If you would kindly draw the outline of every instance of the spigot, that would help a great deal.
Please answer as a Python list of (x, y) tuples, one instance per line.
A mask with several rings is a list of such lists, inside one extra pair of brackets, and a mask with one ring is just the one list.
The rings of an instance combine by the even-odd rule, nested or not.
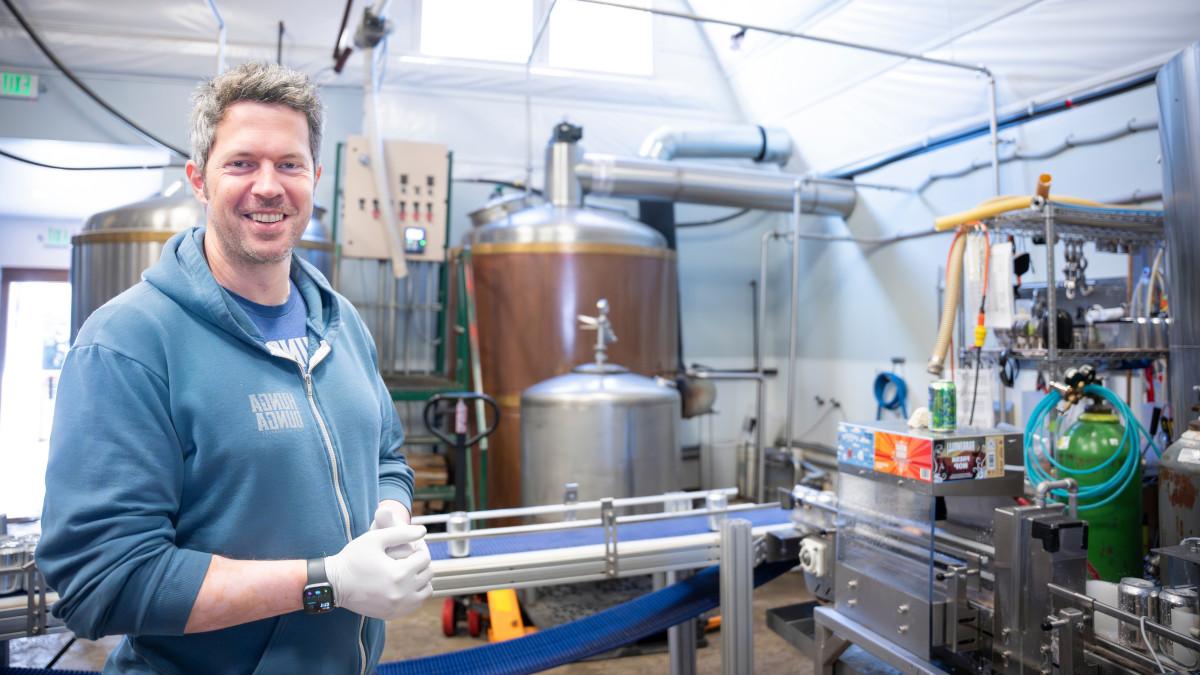
[(595, 347), (595, 363), (602, 366), (607, 360), (607, 345), (618, 340), (611, 326), (611, 322), (608, 317), (609, 307), (607, 300), (602, 298), (596, 304), (598, 315), (594, 317), (583, 315), (576, 316), (583, 330), (591, 330), (597, 332)]

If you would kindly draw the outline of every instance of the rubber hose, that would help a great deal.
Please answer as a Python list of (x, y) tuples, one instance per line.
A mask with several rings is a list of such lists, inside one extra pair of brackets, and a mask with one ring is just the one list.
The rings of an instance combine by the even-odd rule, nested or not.
[[(907, 385), (904, 379), (891, 371), (878, 374), (873, 385), (874, 394), (877, 404), (877, 420), (882, 419), (882, 410), (900, 410), (906, 420), (908, 418), (907, 401)], [(885, 398), (889, 384), (893, 387), (893, 397)]]
[(1156, 277), (1159, 273), (1160, 266), (1162, 262), (1165, 248), (1159, 248), (1153, 261), (1150, 276), (1150, 281), (1147, 288), (1145, 298), (1145, 318), (1149, 318), (1154, 314), (1153, 299), (1154, 293), (1156, 286)]
[(937, 337), (931, 358), (927, 366), (927, 372), (936, 376), (942, 376), (945, 358), (948, 352), (959, 302), (961, 301), (962, 262), (966, 243), (966, 236), (957, 236), (952, 246), (948, 268), (948, 277), (944, 296), (943, 309)]
[[(1030, 207), (1033, 199), (1031, 196), (1008, 196), (990, 199), (969, 210), (937, 218), (934, 227), (935, 231), (947, 231), (968, 222), (990, 218), (1007, 212)], [(1111, 209), (1120, 207), (1080, 198), (1065, 196), (1053, 196), (1049, 201), (1055, 203)]]

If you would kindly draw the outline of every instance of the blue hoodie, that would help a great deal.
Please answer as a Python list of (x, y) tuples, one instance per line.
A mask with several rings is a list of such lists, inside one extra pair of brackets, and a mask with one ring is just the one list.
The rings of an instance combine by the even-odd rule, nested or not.
[(204, 228), (193, 228), (169, 239), (158, 263), (144, 273), (142, 281), (96, 311), (84, 324), (64, 364), (51, 439), (38, 565), (60, 597), (52, 612), (80, 637), (127, 634), (110, 658), (104, 672), (211, 673), (366, 673), (375, 667), (383, 646), (383, 623), (340, 609), (315, 617), (298, 612), (206, 633), (182, 635), (213, 553), (235, 559), (303, 559), (331, 555), (370, 527), (378, 501), (391, 498), (411, 506), (412, 472), (398, 451), (404, 437), (391, 400), (378, 374), (374, 343), (356, 311), (313, 267), (293, 255), (291, 275), (308, 304), (307, 332), (314, 349), (308, 374), (292, 360), (270, 354), (252, 320), (214, 279), (203, 254)]

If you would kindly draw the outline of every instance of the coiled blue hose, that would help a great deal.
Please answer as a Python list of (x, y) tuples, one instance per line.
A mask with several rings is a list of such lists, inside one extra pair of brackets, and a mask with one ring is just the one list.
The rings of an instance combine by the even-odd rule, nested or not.
[[(883, 372), (878, 375), (874, 382), (874, 395), (877, 402), (877, 420), (881, 419), (883, 410), (901, 410), (904, 418), (908, 419), (907, 403), (907, 385), (904, 379), (892, 372)], [(889, 385), (894, 387), (893, 397), (889, 399), (884, 399)]]
[[(1124, 460), (1117, 472), (1109, 479), (1099, 484), (1080, 487), (1078, 492), (1079, 510), (1093, 509), (1105, 505), (1117, 497), (1137, 474), (1142, 454), (1136, 450), (1142, 447), (1142, 438), (1161, 457), (1161, 450), (1128, 406), (1112, 391), (1100, 385), (1090, 383), (1084, 387), (1084, 393), (1104, 399), (1113, 406), (1123, 423), (1124, 431), (1120, 445), (1105, 461), (1089, 469), (1076, 469), (1067, 467), (1055, 459), (1052, 452), (1041, 453), (1041, 443), (1034, 439), (1035, 434), (1043, 428), (1046, 418), (1063, 397), (1058, 391), (1052, 391), (1038, 403), (1030, 417), (1024, 433), (1024, 462), (1027, 481), (1032, 485), (1056, 479), (1042, 468), (1042, 460), (1046, 461), (1056, 468), (1062, 477), (1085, 475), (1097, 472), (1109, 466), (1124, 454)], [(1066, 491), (1059, 489), (1050, 492), (1058, 499), (1067, 499)]]

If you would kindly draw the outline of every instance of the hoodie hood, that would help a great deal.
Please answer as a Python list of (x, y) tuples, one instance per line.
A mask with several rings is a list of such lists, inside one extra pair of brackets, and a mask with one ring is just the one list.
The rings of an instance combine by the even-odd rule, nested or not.
[[(159, 261), (143, 273), (143, 279), (192, 314), (245, 342), (261, 346), (264, 341), (257, 328), (231, 295), (216, 282), (204, 253), (205, 226), (198, 226), (177, 233), (166, 242)], [(341, 327), (340, 309), (331, 286), (319, 270), (293, 253), (291, 258), (290, 277), (296, 284), (307, 306), (307, 327), (317, 341), (332, 341)]]

